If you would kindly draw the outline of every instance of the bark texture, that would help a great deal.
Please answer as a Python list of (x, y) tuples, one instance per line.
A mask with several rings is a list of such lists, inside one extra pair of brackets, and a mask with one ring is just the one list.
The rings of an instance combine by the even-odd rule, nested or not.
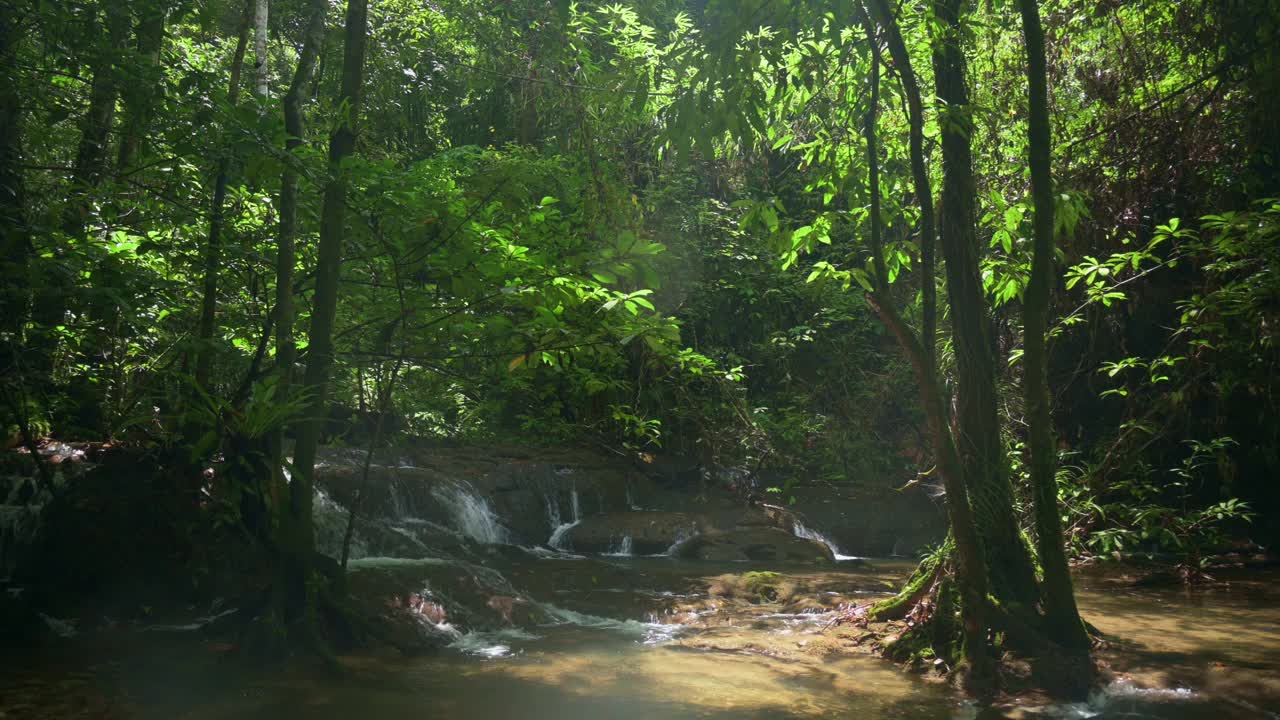
[(1029, 93), (1029, 155), (1034, 211), (1033, 255), (1030, 281), (1025, 293), (1023, 307), (1023, 390), (1029, 429), (1030, 473), (1034, 504), (1037, 550), (1043, 571), (1043, 589), (1045, 617), (1050, 637), (1068, 647), (1088, 651), (1089, 639), (1077, 609), (1066, 556), (1056, 485), (1056, 457), (1047, 380), (1046, 335), (1053, 270), (1054, 203), (1051, 172), (1051, 139), (1043, 33), (1036, 0), (1019, 0), (1026, 49)]
[(938, 0), (933, 4), (939, 35), (934, 38), (932, 58), (941, 113), (940, 121), (943, 162), (942, 212), (940, 218), (940, 237), (944, 257), (956, 360), (956, 442), (988, 567), (992, 592), (1003, 602), (1031, 608), (1038, 600), (1038, 589), (1030, 554), (1017, 525), (997, 408), (996, 361), (989, 314), (980, 272), (976, 224), (976, 194), (970, 138), (973, 128), (966, 77), (966, 61), (961, 43), (961, 0)]
[(255, 82), (255, 94), (262, 98), (268, 97), (269, 93), (268, 33), (269, 19), (269, 5), (268, 0), (255, 0), (254, 12)]
[[(947, 494), (947, 512), (955, 542), (956, 586), (961, 596), (962, 645), (961, 655), (969, 667), (968, 686), (978, 696), (987, 696), (994, 690), (995, 673), (986, 642), (988, 625), (985, 615), (987, 580), (986, 566), (965, 484), (962, 465), (947, 419), (949, 415), (940, 388), (933, 354), (925, 348), (933, 342), (927, 333), (923, 342), (911, 331), (892, 303), (885, 269), (879, 181), (879, 160), (876, 119), (878, 114), (881, 58), (874, 26), (867, 22), (868, 43), (872, 49), (869, 81), (871, 102), (864, 129), (867, 151), (871, 231), (875, 291), (868, 296), (869, 303), (897, 341), (912, 366), (919, 390), (921, 403), (937, 457), (937, 469)], [(917, 177), (921, 205), (932, 205), (927, 176)], [(909, 118), (913, 134), (922, 133), (923, 120), (918, 103)], [(901, 36), (891, 15), (883, 14), (879, 21), (887, 34)], [(909, 58), (904, 54), (898, 68), (901, 77), (913, 76)], [(928, 309), (925, 317), (932, 317), (936, 296), (929, 293), (921, 296)], [(912, 147), (913, 166), (917, 158), (923, 168), (922, 143)], [(921, 273), (921, 286), (933, 286), (932, 274)], [(922, 229), (924, 243), (932, 245), (932, 233)], [(920, 585), (927, 592), (927, 582)]]

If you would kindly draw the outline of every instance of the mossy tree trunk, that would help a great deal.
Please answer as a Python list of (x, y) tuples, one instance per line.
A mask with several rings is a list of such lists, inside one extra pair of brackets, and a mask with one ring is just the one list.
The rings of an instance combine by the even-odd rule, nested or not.
[(1046, 337), (1050, 292), (1053, 275), (1054, 198), (1051, 173), (1051, 139), (1043, 34), (1036, 0), (1019, 0), (1026, 49), (1029, 92), (1029, 156), (1034, 212), (1033, 254), (1030, 281), (1023, 300), (1023, 388), (1029, 430), (1030, 470), (1038, 553), (1044, 576), (1044, 611), (1050, 636), (1064, 646), (1088, 652), (1089, 640), (1077, 609), (1066, 557), (1055, 476), (1056, 462), (1046, 364)]
[[(869, 82), (871, 99), (864, 129), (867, 150), (871, 252), (874, 271), (873, 290), (867, 298), (911, 362), (937, 459), (937, 469), (947, 493), (947, 509), (955, 546), (956, 586), (961, 596), (962, 634), (961, 655), (968, 666), (968, 686), (976, 695), (986, 697), (995, 689), (995, 672), (987, 647), (988, 624), (985, 615), (987, 587), (987, 571), (964, 478), (964, 470), (948, 420), (949, 414), (940, 389), (934, 355), (931, 351), (935, 293), (923, 292), (925, 327), (923, 342), (910, 330), (893, 304), (885, 266), (879, 182), (879, 156), (876, 121), (879, 109), (880, 73), (881, 60), (875, 26), (868, 17), (866, 27), (871, 55)], [(922, 137), (923, 121), (918, 91), (911, 68), (896, 21), (884, 9), (872, 12), (889, 38), (888, 43), (909, 97), (914, 91), (915, 103), (908, 102), (913, 137)], [(911, 148), (917, 193), (922, 207), (933, 201), (923, 157), (923, 142), (913, 143)], [(900, 596), (903, 608), (928, 592), (945, 559), (939, 559), (936, 565), (917, 575), (917, 587), (910, 587)], [(933, 231), (931, 209), (922, 215), (921, 243), (932, 260)], [(920, 285), (933, 287), (934, 277), (921, 271)]]
[(1030, 608), (1039, 600), (1033, 563), (1017, 524), (998, 415), (995, 353), (987, 301), (981, 277), (976, 230), (976, 189), (973, 171), (971, 137), (974, 128), (966, 78), (967, 64), (962, 43), (961, 0), (937, 0), (933, 7), (937, 22), (932, 54), (940, 112), (943, 177), (940, 235), (944, 258), (956, 361), (956, 442), (980, 537), (983, 543), (993, 594), (1002, 602)]

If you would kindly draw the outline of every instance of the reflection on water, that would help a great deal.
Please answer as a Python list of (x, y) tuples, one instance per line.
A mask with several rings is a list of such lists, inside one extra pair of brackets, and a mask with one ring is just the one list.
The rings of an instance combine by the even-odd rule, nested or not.
[[(7, 717), (193, 718), (199, 720), (301, 718), (379, 720), (395, 718), (643, 719), (660, 718), (763, 719), (833, 718), (974, 719), (979, 713), (944, 685), (917, 677), (873, 657), (836, 652), (819, 606), (806, 611), (774, 604), (731, 613), (698, 613), (681, 609), (703, 600), (714, 575), (744, 570), (662, 558), (550, 559), (533, 557), (501, 571), (540, 605), (543, 619), (528, 628), (468, 633), (466, 646), (417, 659), (386, 655), (343, 658), (348, 675), (339, 681), (312, 672), (253, 670), (220, 657), (227, 654), (197, 633), (119, 633), (79, 636), (71, 656), (45, 658), (40, 666), (0, 668), (0, 715)], [(1011, 707), (979, 717), (1152, 718), (1167, 720), (1273, 720), (1280, 700), (1280, 595), (1273, 577), (1254, 576), (1200, 591), (1119, 589), (1092, 575), (1080, 578), (1080, 604), (1087, 619), (1110, 638), (1103, 658), (1122, 679), (1085, 704), (1044, 708)], [(791, 581), (837, 597), (874, 597), (901, 581), (912, 565), (904, 562), (875, 562), (869, 568), (804, 569), (786, 573)], [(106, 711), (90, 703), (21, 707), (33, 682), (59, 687), (69, 678), (109, 699)], [(415, 566), (370, 560), (353, 572), (412, 571)], [(59, 689), (58, 699), (75, 695)]]

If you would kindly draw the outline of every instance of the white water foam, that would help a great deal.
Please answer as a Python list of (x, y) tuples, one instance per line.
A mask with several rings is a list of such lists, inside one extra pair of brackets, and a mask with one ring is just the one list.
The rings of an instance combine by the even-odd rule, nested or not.
[(494, 631), (474, 631), (458, 634), (457, 639), (448, 646), (466, 654), (494, 659), (511, 655), (513, 651), (511, 645), (506, 644), (515, 641), (529, 641), (541, 639), (541, 636), (517, 629), (512, 628)]
[(694, 530), (686, 528), (682, 528), (678, 530), (672, 543), (664, 552), (659, 554), (660, 556), (675, 557), (681, 545), (692, 539), (697, 534)]
[(677, 624), (668, 624), (615, 619), (596, 616), (562, 608), (548, 603), (539, 603), (539, 607), (553, 620), (552, 625), (572, 625), (585, 628), (618, 632), (635, 638), (647, 645), (657, 644), (674, 639), (685, 626)]
[(557, 499), (553, 497), (547, 497), (548, 517), (553, 530), (548, 542), (549, 546), (558, 550), (571, 550), (566, 537), (569, 531), (581, 522), (580, 498), (576, 488), (571, 491), (571, 498), (572, 522), (562, 522)]
[(826, 536), (819, 532), (806, 526), (797, 519), (793, 525), (793, 534), (797, 537), (814, 541), (819, 542), (827, 546), (831, 551), (836, 561), (843, 561), (859, 560), (864, 559), (858, 556), (842, 555), (836, 543)]
[(611, 548), (609, 553), (604, 553), (609, 556), (620, 557), (629, 557), (633, 555), (633, 541), (631, 535), (624, 535), (617, 545)]
[[(1035, 711), (1034, 716), (1065, 720), (1084, 720), (1107, 717), (1155, 717), (1142, 712), (1144, 705), (1151, 704), (1162, 704), (1200, 700), (1203, 696), (1189, 688), (1142, 688), (1126, 680), (1119, 680), (1093, 691), (1086, 702), (1058, 704), (1024, 709)], [(1270, 714), (1263, 717), (1277, 717)]]
[(450, 511), (451, 519), (459, 532), (477, 542), (488, 544), (506, 544), (509, 532), (499, 523), (498, 517), (486, 499), (480, 496), (470, 484), (464, 481), (454, 483), (446, 488), (435, 488), (432, 494)]

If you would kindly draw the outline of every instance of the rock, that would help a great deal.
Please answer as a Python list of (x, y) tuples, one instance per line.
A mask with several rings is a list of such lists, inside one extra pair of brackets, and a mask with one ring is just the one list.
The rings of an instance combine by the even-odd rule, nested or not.
[(676, 544), (710, 528), (709, 520), (703, 515), (694, 513), (629, 511), (610, 513), (585, 517), (580, 524), (570, 530), (566, 537), (571, 547), (578, 552), (603, 553), (612, 551), (619, 547), (624, 538), (631, 537), (631, 549), (634, 554), (643, 555), (663, 553)]
[(944, 500), (930, 498), (924, 487), (918, 486), (902, 491), (858, 485), (796, 485), (788, 491), (795, 501), (786, 508), (800, 516), (808, 527), (820, 530), (838, 546), (841, 553), (848, 555), (879, 557), (895, 555), (912, 556), (924, 547), (941, 542), (947, 531)]
[(680, 546), (678, 557), (721, 562), (739, 562), (744, 561), (767, 562), (817, 563), (834, 562), (832, 551), (822, 543), (797, 537), (779, 528), (767, 527), (749, 527), (697, 536)]

